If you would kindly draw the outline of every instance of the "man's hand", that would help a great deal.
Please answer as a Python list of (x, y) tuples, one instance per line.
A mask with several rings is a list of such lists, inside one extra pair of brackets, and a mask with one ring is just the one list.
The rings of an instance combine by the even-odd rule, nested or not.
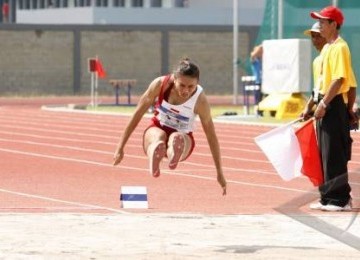
[(358, 130), (359, 128), (359, 118), (358, 114), (351, 109), (352, 110), (348, 110), (349, 116), (349, 120), (350, 130)]
[(326, 110), (327, 105), (325, 104), (323, 100), (321, 100), (316, 108), (314, 115), (316, 119), (320, 119), (325, 116)]
[(313, 112), (308, 110), (307, 108), (300, 114), (300, 118), (303, 118), (304, 121), (306, 121), (312, 117), (313, 116)]

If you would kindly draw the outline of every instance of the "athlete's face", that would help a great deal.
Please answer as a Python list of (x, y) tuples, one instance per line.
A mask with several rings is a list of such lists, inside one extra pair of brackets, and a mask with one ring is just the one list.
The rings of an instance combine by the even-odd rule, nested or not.
[(180, 97), (186, 99), (190, 98), (196, 89), (198, 82), (198, 80), (199, 79), (186, 76), (178, 75), (179, 76), (175, 77), (174, 83), (175, 89)]

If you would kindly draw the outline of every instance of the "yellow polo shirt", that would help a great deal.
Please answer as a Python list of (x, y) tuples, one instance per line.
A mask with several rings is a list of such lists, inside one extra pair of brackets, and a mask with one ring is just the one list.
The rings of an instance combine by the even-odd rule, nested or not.
[(337, 79), (344, 78), (343, 82), (337, 94), (343, 93), (343, 97), (346, 104), (348, 100), (347, 93), (350, 87), (357, 87), (357, 83), (355, 77), (352, 67), (351, 58), (351, 54), (348, 46), (346, 42), (339, 36), (334, 43), (327, 45), (323, 53), (321, 53), (322, 60), (322, 64), (319, 76), (321, 79), (319, 86), (319, 92), (324, 95), (329, 89), (331, 82)]
[(317, 57), (315, 57), (312, 64), (313, 68), (313, 76), (314, 88), (319, 87), (319, 80), (322, 67), (323, 54), (324, 54), (326, 47), (327, 49), (328, 44), (325, 44)]

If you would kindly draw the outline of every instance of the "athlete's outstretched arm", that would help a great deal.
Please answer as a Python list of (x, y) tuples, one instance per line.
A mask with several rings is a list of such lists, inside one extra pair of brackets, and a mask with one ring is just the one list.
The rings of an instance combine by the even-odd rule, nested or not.
[(122, 160), (124, 156), (124, 148), (128, 140), (140, 121), (144, 115), (148, 110), (154, 103), (156, 98), (160, 94), (161, 83), (162, 77), (158, 77), (151, 82), (145, 93), (141, 96), (134, 113), (130, 119), (126, 126), (123, 134), (121, 135), (120, 140), (114, 154), (113, 161), (113, 165), (119, 164)]
[(220, 148), (214, 125), (212, 120), (210, 106), (204, 93), (201, 93), (199, 97), (195, 108), (195, 112), (199, 115), (203, 129), (206, 135), (207, 139), (212, 155), (216, 167), (217, 175), (217, 181), (221, 186), (223, 190), (223, 195), (226, 195), (226, 190), (227, 186), (225, 178), (223, 172), (222, 168), (221, 159)]

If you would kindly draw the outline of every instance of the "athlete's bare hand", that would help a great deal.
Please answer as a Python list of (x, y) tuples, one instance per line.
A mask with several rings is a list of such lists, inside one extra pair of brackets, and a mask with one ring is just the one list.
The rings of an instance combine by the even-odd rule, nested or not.
[(225, 178), (223, 174), (219, 175), (218, 174), (217, 180), (221, 187), (222, 187), (223, 191), (223, 195), (226, 195), (227, 189), (227, 184)]
[(113, 165), (115, 166), (119, 164), (122, 160), (124, 156), (124, 153), (122, 149), (117, 149), (114, 154), (113, 161)]

